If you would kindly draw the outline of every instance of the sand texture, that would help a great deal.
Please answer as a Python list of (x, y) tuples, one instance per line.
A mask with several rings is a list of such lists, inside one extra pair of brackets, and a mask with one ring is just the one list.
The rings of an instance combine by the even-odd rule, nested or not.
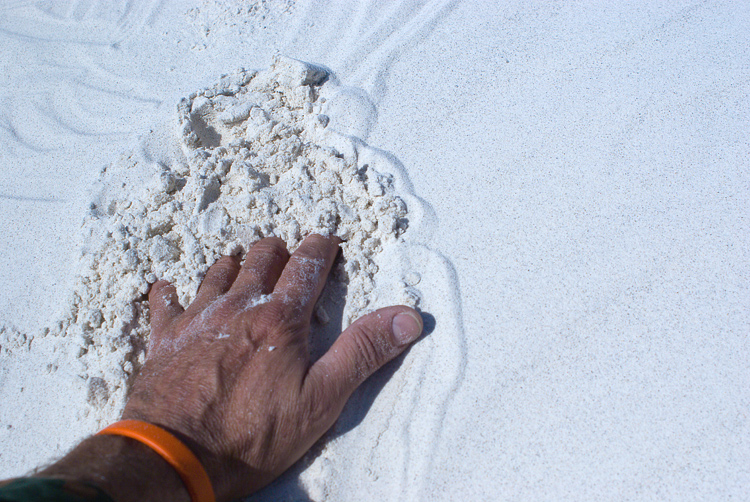
[(343, 255), (316, 310), (312, 348), (315, 357), (359, 314), (390, 304), (415, 305), (426, 314), (426, 336), (360, 388), (324, 440), (274, 484), (247, 499), (257, 501), (635, 500), (746, 499), (750, 480), (750, 8), (748, 2), (530, 2), (241, 0), (165, 2), (145, 1), (6, 2), (0, 6), (0, 465), (0, 478), (20, 475), (63, 454), (79, 440), (116, 418), (143, 358), (148, 336), (148, 305), (141, 296), (158, 276), (174, 280), (184, 303), (192, 299), (204, 271), (222, 253), (241, 252), (262, 236), (280, 235), (294, 248), (308, 232), (334, 233), (346, 239)]

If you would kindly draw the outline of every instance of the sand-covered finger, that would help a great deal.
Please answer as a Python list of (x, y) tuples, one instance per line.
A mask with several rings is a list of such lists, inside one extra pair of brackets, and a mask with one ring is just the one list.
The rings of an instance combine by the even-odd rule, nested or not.
[(324, 237), (320, 235), (311, 235), (305, 239), (289, 260), (274, 290), (274, 297), (286, 305), (294, 315), (298, 315), (305, 320), (309, 320), (314, 306), (322, 291), (338, 251), (340, 240), (336, 237)]
[(262, 240), (253, 245), (247, 254), (241, 269), (229, 293), (237, 302), (251, 302), (261, 296), (271, 294), (289, 259), (289, 253), (283, 240), (275, 237), (270, 237)]

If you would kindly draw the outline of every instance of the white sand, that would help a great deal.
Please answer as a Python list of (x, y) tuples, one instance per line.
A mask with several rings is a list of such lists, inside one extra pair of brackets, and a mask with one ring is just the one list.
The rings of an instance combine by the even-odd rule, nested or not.
[(745, 497), (750, 481), (750, 227), (750, 55), (750, 5), (735, 3), (644, 2), (619, 6), (468, 2), (227, 2), (216, 3), (94, 2), (5, 3), (0, 9), (0, 324), (5, 345), (0, 351), (0, 477), (18, 475), (61, 454), (105, 419), (92, 407), (74, 347), (35, 334), (57, 319), (71, 289), (88, 190), (102, 168), (139, 142), (171, 133), (154, 128), (174, 113), (177, 100), (239, 67), (264, 68), (276, 51), (330, 68), (348, 90), (330, 102), (331, 129), (360, 138), (391, 156), (426, 205), (410, 204), (414, 225), (406, 246), (380, 257), (377, 281), (386, 283), (406, 269), (419, 270), (423, 309), (436, 317), (432, 333), (355, 395), (328, 442), (253, 500), (729, 499)]

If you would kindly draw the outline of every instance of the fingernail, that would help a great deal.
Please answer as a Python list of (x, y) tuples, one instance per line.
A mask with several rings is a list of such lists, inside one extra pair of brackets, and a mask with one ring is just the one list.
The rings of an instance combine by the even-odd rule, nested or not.
[(420, 336), (422, 329), (422, 319), (411, 313), (407, 312), (403, 312), (398, 314), (393, 318), (392, 325), (393, 334), (400, 347), (413, 341)]

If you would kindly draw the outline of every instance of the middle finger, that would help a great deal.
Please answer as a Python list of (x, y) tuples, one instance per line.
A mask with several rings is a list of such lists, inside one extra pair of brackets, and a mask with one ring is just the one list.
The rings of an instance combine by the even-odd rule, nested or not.
[(315, 304), (324, 286), (338, 251), (341, 240), (334, 236), (324, 237), (320, 235), (314, 234), (307, 237), (300, 245), (290, 258), (279, 279), (273, 292), (274, 299), (282, 302), (290, 311), (291, 315), (299, 321), (309, 322)]

